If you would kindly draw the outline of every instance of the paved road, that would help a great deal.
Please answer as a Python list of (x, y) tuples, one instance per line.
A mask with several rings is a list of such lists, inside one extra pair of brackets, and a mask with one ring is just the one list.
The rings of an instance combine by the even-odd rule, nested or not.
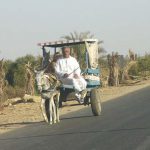
[(67, 115), (62, 117), (61, 123), (56, 125), (50, 126), (46, 125), (44, 122), (31, 124), (24, 128), (11, 133), (0, 136), (0, 150), (150, 150), (150, 87), (141, 90), (119, 98), (112, 101), (103, 103), (103, 111), (101, 117), (93, 117), (90, 109), (84, 109), (78, 112)]

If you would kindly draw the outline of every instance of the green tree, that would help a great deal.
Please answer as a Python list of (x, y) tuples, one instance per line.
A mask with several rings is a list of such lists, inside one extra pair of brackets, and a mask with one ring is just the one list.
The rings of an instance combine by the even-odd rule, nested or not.
[(143, 76), (150, 75), (150, 54), (147, 54), (143, 57), (139, 57), (138, 60), (138, 66), (137, 64), (139, 74), (141, 74)]
[(24, 88), (25, 84), (25, 63), (26, 65), (29, 61), (33, 67), (34, 69), (34, 65), (35, 67), (38, 63), (39, 65), (41, 60), (40, 57), (35, 57), (31, 55), (27, 55), (23, 57), (21, 57), (19, 58), (14, 61), (15, 62), (10, 61), (6, 61), (6, 66), (5, 64), (6, 72), (6, 78), (9, 84), (14, 87), (16, 86)]

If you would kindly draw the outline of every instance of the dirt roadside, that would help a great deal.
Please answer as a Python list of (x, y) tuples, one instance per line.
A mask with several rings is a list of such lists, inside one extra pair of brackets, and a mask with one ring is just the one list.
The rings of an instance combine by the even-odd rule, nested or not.
[[(43, 117), (41, 113), (40, 104), (40, 97), (38, 97), (34, 96), (34, 103), (19, 103), (15, 105), (11, 105), (7, 107), (0, 111), (0, 134), (2, 134), (19, 128), (23, 127), (27, 124), (30, 123), (43, 121)], [(100, 91), (101, 93), (101, 98), (102, 102), (108, 101), (113, 99), (127, 94), (146, 87), (149, 86), (150, 86), (150, 80), (145, 80), (147, 81), (143, 81), (136, 85), (131, 86), (113, 87), (102, 88)], [(64, 107), (60, 109), (60, 115), (62, 115), (85, 108), (86, 107), (82, 105), (78, 105), (78, 102), (74, 101), (64, 102)]]

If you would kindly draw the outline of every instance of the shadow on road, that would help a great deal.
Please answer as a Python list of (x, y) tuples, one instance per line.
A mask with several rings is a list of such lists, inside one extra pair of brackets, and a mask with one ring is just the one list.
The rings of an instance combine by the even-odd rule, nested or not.
[[(31, 124), (32, 125), (33, 124), (46, 123), (45, 121), (40, 121), (36, 122), (22, 122), (10, 123), (4, 124), (0, 124), (0, 127), (6, 127), (16, 125), (30, 125)], [(69, 120), (72, 119), (70, 120), (75, 119), (88, 118), (90, 118), (94, 116), (92, 115), (87, 116), (89, 115), (85, 116), (81, 116), (71, 117), (61, 117), (61, 120)]]
[(81, 116), (69, 117), (62, 117), (61, 120), (67, 120), (72, 119), (70, 120), (75, 119), (88, 118), (90, 118), (94, 116), (92, 115), (88, 115), (86, 116)]

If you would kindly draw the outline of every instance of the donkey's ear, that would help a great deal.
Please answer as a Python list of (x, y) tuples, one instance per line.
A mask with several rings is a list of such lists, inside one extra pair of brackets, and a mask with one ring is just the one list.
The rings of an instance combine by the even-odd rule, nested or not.
[(45, 69), (40, 71), (42, 72), (40, 73), (44, 74), (45, 73)]
[(41, 72), (44, 73), (46, 72), (44, 71), (46, 71), (48, 66), (47, 66), (43, 68), (41, 68)]
[(34, 73), (36, 74), (38, 72), (35, 68), (34, 66)]

